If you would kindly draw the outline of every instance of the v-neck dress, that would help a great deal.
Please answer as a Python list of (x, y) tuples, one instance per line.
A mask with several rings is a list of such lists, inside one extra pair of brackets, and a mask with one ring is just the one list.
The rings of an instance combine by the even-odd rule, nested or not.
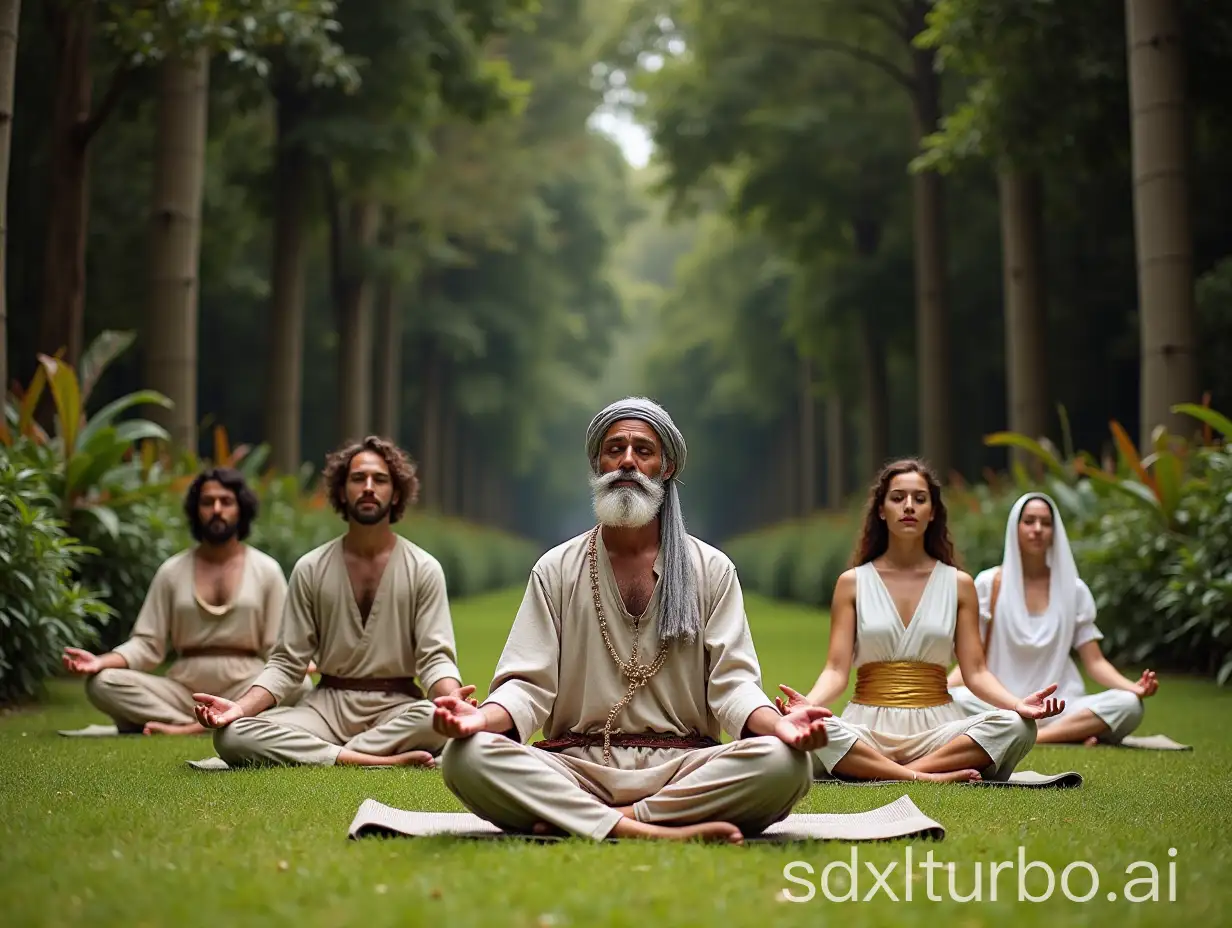
[[(995, 709), (969, 717), (955, 702), (920, 709), (869, 705), (849, 702), (840, 715), (827, 722), (828, 745), (814, 752), (816, 775), (827, 776), (859, 739), (902, 765), (934, 752), (960, 735), (968, 735), (987, 752), (993, 763), (980, 772), (987, 779), (1005, 779), (1034, 744), (1036, 725), (1012, 710)], [(888, 590), (872, 562), (856, 567), (856, 629), (853, 671), (870, 662), (909, 661), (937, 664), (944, 670), (953, 662), (958, 596), (958, 569), (940, 562), (934, 567), (913, 617), (905, 625)]]

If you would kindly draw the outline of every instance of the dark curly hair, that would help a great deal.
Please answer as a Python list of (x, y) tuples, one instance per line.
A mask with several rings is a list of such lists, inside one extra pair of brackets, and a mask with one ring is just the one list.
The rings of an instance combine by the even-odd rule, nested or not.
[(242, 474), (237, 470), (227, 467), (214, 467), (206, 470), (197, 475), (187, 491), (184, 503), (184, 509), (192, 537), (199, 542), (205, 537), (204, 526), (200, 520), (199, 507), (202, 490), (205, 483), (215, 481), (235, 494), (240, 512), (237, 528), (237, 538), (242, 541), (249, 536), (252, 523), (259, 512), (259, 503), (256, 494), (247, 484)]
[(871, 487), (865, 513), (863, 530), (853, 553), (850, 566), (854, 567), (871, 561), (885, 553), (889, 543), (888, 525), (879, 515), (893, 477), (916, 472), (924, 477), (929, 488), (934, 517), (925, 530), (924, 547), (929, 556), (947, 565), (958, 566), (955, 552), (948, 528), (948, 515), (937, 476), (925, 462), (912, 458), (892, 462), (884, 467)]
[(350, 443), (328, 455), (323, 477), (331, 505), (343, 519), (347, 519), (345, 487), (353, 457), (362, 452), (372, 452), (381, 456), (389, 470), (394, 487), (394, 496), (389, 511), (391, 524), (399, 521), (404, 513), (406, 506), (417, 502), (419, 491), (417, 467), (408, 454), (391, 441), (371, 434), (360, 441)]

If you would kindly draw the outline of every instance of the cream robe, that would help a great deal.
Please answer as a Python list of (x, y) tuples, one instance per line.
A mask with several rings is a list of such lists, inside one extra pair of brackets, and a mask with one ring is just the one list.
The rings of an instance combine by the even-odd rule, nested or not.
[[(1088, 694), (1078, 668), (1070, 654), (1088, 642), (1104, 638), (1095, 622), (1097, 610), (1090, 588), (1080, 579), (1076, 579), (1076, 607), (1070, 639), (1047, 634), (1061, 619), (1058, 604), (1051, 602), (1043, 615), (1028, 617), (1041, 625), (1038, 641), (1024, 635), (1025, 640), (1016, 641), (1004, 632), (1004, 627), (993, 623), (993, 639), (988, 641), (988, 667), (1009, 690), (1022, 694), (1037, 691), (1053, 683), (1059, 684), (1054, 698), (1066, 700), (1063, 713), (1038, 722), (1040, 728), (1087, 709), (1109, 727), (1100, 737), (1101, 741), (1117, 744), (1140, 725), (1144, 715), (1143, 700), (1130, 691), (1114, 689)], [(989, 568), (975, 578), (980, 610), (981, 640), (987, 639), (991, 613), (992, 588), (998, 568)], [(950, 690), (955, 703), (970, 715), (984, 712), (990, 708), (964, 685)]]
[[(972, 717), (953, 702), (926, 708), (873, 706), (849, 702), (839, 717), (827, 720), (828, 744), (814, 752), (818, 778), (827, 778), (858, 739), (897, 763), (905, 764), (934, 752), (958, 736), (967, 735), (989, 755), (992, 763), (980, 773), (985, 780), (1006, 780), (1034, 745), (1036, 726), (1013, 711), (990, 708)], [(856, 623), (854, 670), (868, 662), (921, 661), (946, 667), (953, 661), (958, 602), (956, 567), (938, 563), (932, 571), (913, 618), (904, 626), (893, 599), (872, 562), (856, 567)]]
[(321, 674), (352, 678), (415, 677), (426, 694), (442, 678), (460, 679), (444, 573), (437, 559), (408, 540), (397, 535), (366, 622), (361, 617), (345, 562), (341, 536), (302, 556), (292, 571), (281, 634), (265, 668), (253, 683), (269, 691), (280, 705), (257, 716), (241, 719), (214, 734), (216, 752), (231, 766), (262, 763), (333, 765), (343, 748), (386, 756), (413, 750), (439, 751), (445, 740), (432, 730), (432, 701), (396, 693), (317, 688), (292, 709), (283, 706), (314, 654)]
[[(707, 748), (613, 747), (611, 765), (604, 765), (602, 745), (549, 752), (525, 744), (540, 728), (549, 740), (573, 732), (601, 734), (609, 711), (627, 693), (627, 682), (604, 643), (593, 601), (587, 553), (589, 531), (546, 553), (534, 567), (485, 702), (503, 706), (514, 721), (516, 740), (490, 732), (450, 742), (442, 756), (445, 783), (472, 812), (510, 831), (526, 831), (542, 820), (575, 835), (603, 839), (622, 816), (613, 806), (632, 805), (638, 821), (667, 825), (725, 819), (752, 834), (783, 818), (810, 787), (809, 758), (773, 737), (755, 737)], [(695, 642), (674, 646), (658, 672), (617, 716), (613, 728), (628, 733), (702, 734), (718, 740), (723, 731), (738, 740), (752, 711), (774, 706), (762, 690), (760, 672), (734, 564), (718, 550), (690, 536), (690, 550), (697, 575), (703, 629)], [(602, 537), (597, 544), (601, 599), (612, 644), (623, 661), (632, 656), (634, 621), (621, 600)], [(660, 649), (657, 633), (661, 586), (658, 582), (641, 623), (638, 662), (650, 665)]]
[[(127, 661), (127, 669), (110, 668), (92, 676), (86, 683), (88, 697), (97, 708), (114, 718), (122, 730), (139, 731), (148, 720), (182, 725), (194, 722), (192, 693), (201, 691), (237, 699), (258, 676), (278, 637), (287, 585), (279, 563), (269, 555), (245, 545), (244, 566), (232, 602), (221, 616), (204, 609), (196, 597), (194, 547), (176, 554), (162, 564), (153, 578), (130, 638), (113, 650)], [(161, 665), (170, 652), (179, 653), (201, 648), (224, 648), (253, 651), (252, 657), (203, 655), (177, 658), (163, 677), (148, 673)], [(311, 685), (302, 673), (287, 693), (298, 699)]]

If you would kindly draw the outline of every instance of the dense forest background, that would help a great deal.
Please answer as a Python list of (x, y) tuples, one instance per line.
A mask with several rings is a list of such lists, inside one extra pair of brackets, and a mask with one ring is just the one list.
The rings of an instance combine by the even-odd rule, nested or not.
[[(1009, 460), (983, 436), (1006, 428), (1105, 453), (1112, 419), (1147, 446), (1151, 424), (1193, 429), (1166, 412), (1177, 401), (1232, 406), (1232, 12), (1209, 3), (1021, 0), (777, 0), (759, 5), (697, 0), (503, 0), (129, 4), (26, 0), (5, 54), (13, 72), (5, 254), (8, 382), (29, 385), (41, 352), (74, 360), (104, 330), (136, 331), (136, 344), (108, 369), (90, 404), (149, 387), (171, 396), (176, 408), (148, 411), (181, 445), (208, 456), (214, 424), (224, 424), (233, 443), (268, 443), (277, 469), (315, 468), (341, 439), (374, 430), (396, 437), (421, 463), (426, 508), (553, 544), (590, 523), (581, 437), (594, 410), (627, 392), (656, 396), (680, 422), (691, 450), (682, 490), (691, 528), (710, 541), (849, 501), (888, 456), (922, 453), (950, 478), (977, 481)], [(655, 142), (650, 164), (631, 165), (595, 115), (639, 121)]]

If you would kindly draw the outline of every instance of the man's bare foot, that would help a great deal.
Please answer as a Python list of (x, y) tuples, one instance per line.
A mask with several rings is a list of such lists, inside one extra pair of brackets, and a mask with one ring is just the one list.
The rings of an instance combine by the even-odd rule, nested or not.
[(1096, 747), (1099, 743), (1099, 738), (1093, 735), (1085, 739), (1083, 743), (1085, 747)]
[(709, 822), (683, 826), (661, 826), (644, 823), (628, 818), (622, 818), (609, 833), (608, 837), (683, 841), (700, 840), (706, 843), (743, 844), (743, 835), (737, 827), (729, 823), (721, 822)]
[(436, 764), (435, 758), (427, 751), (412, 751), (388, 756), (368, 754), (347, 749), (343, 749), (338, 756), (336, 763), (340, 765), (357, 766), (419, 766), (432, 769)]
[(982, 780), (979, 772), (973, 769), (963, 769), (963, 770), (939, 772), (919, 772), (918, 780), (924, 781), (945, 783), (964, 782), (974, 782)]
[(395, 755), (392, 755), (389, 759), (391, 765), (402, 766), (421, 766), (427, 768), (431, 768), (435, 767), (436, 761), (431, 753), (424, 751), (413, 751)]
[(194, 735), (207, 733), (207, 729), (195, 722), (183, 724), (173, 724), (154, 721), (148, 721), (143, 728), (143, 735), (153, 735), (157, 734), (168, 735)]

